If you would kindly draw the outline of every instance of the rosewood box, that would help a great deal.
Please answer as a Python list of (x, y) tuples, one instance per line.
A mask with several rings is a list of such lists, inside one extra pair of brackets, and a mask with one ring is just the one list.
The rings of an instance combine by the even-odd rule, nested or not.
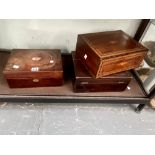
[(78, 38), (76, 48), (76, 52), (77, 56), (81, 59), (84, 64), (84, 65), (91, 75), (96, 78), (128, 70), (133, 69), (139, 67), (139, 66), (144, 58), (148, 50), (148, 49), (143, 46), (121, 30), (116, 30), (118, 31), (113, 31), (94, 33), (82, 34), (78, 35)]
[(11, 53), (7, 63), (3, 71), (3, 73), (7, 81), (10, 88), (17, 88), (36, 87), (57, 86), (61, 86), (63, 83), (63, 74), (62, 63), (61, 54), (60, 50), (46, 50), (26, 49), (13, 49)]
[(74, 72), (73, 87), (74, 92), (80, 93), (81, 92), (116, 92), (125, 90), (127, 86), (132, 78), (132, 73), (131, 75), (130, 71), (126, 71), (119, 73), (103, 77), (97, 79), (92, 77), (85, 68), (82, 63), (80, 59), (79, 58), (75, 58), (75, 52), (72, 52), (73, 61), (74, 67)]

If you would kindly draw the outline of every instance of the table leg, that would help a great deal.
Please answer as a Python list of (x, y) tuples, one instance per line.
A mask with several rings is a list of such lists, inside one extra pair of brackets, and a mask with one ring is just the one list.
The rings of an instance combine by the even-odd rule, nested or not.
[(145, 104), (140, 104), (136, 107), (135, 111), (138, 113), (140, 113), (143, 109), (145, 106)]

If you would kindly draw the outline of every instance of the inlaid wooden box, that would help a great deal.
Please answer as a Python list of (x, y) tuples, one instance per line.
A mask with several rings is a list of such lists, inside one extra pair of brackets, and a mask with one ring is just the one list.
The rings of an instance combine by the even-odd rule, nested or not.
[(7, 81), (10, 88), (17, 88), (36, 87), (59, 86), (63, 85), (63, 72), (62, 65), (61, 54), (60, 50), (46, 50), (26, 49), (13, 49), (10, 55), (6, 65), (3, 71), (3, 73)]
[(121, 30), (116, 30), (118, 31), (112, 31), (96, 33), (80, 34), (78, 37), (76, 48), (76, 53), (77, 55), (81, 60), (86, 68), (93, 77), (98, 78), (104, 76), (113, 74), (132, 69), (139, 67), (139, 66), (144, 58), (148, 50), (148, 49), (143, 46)]
[(129, 83), (132, 78), (132, 75), (130, 71), (126, 71), (119, 73), (103, 77), (97, 79), (92, 77), (89, 73), (85, 68), (82, 63), (80, 59), (75, 57), (75, 52), (72, 52), (72, 55), (74, 67), (74, 75), (75, 73), (73, 80), (73, 86), (74, 92), (80, 93), (83, 92), (117, 92), (125, 90)]

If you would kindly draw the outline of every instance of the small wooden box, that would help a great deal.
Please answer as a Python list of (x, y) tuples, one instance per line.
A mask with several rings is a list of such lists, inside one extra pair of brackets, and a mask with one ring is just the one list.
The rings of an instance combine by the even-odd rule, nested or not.
[(117, 30), (119, 31), (112, 31), (96, 33), (82, 34), (78, 35), (78, 37), (76, 49), (76, 53), (79, 58), (80, 58), (91, 75), (96, 78), (128, 70), (133, 69), (139, 67), (139, 66), (144, 58), (148, 50), (148, 49), (143, 46), (121, 30)]
[(132, 78), (132, 73), (131, 75), (130, 71), (126, 71), (119, 73), (108, 76), (103, 77), (96, 79), (91, 76), (85, 68), (82, 63), (80, 59), (76, 58), (75, 57), (75, 52), (72, 52), (73, 62), (74, 66), (74, 70), (75, 76), (73, 82), (73, 86), (74, 92), (80, 93), (81, 92), (117, 92), (125, 90), (127, 86)]
[(60, 50), (46, 50), (26, 49), (13, 49), (11, 53), (7, 63), (4, 69), (3, 73), (11, 89), (12, 88), (17, 88), (36, 87), (57, 86), (61, 86), (63, 83), (63, 72), (62, 65), (61, 54)]

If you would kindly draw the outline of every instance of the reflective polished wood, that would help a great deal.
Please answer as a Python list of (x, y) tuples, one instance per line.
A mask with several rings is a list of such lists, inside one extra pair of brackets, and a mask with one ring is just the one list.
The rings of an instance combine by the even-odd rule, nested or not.
[(25, 49), (16, 49), (11, 51), (11, 53), (4, 69), (3, 73), (8, 83), (11, 88), (16, 88), (35, 87), (56, 86), (61, 86), (63, 82), (63, 74), (62, 63), (61, 54), (60, 50), (45, 50)]
[(138, 67), (144, 58), (148, 50), (148, 49), (143, 46), (121, 30), (117, 30), (119, 31), (113, 31), (94, 33), (82, 34), (78, 35), (77, 45), (76, 48), (76, 52), (77, 56), (81, 59), (84, 64), (84, 65), (89, 72), (93, 77), (97, 78), (108, 75), (136, 68)]

